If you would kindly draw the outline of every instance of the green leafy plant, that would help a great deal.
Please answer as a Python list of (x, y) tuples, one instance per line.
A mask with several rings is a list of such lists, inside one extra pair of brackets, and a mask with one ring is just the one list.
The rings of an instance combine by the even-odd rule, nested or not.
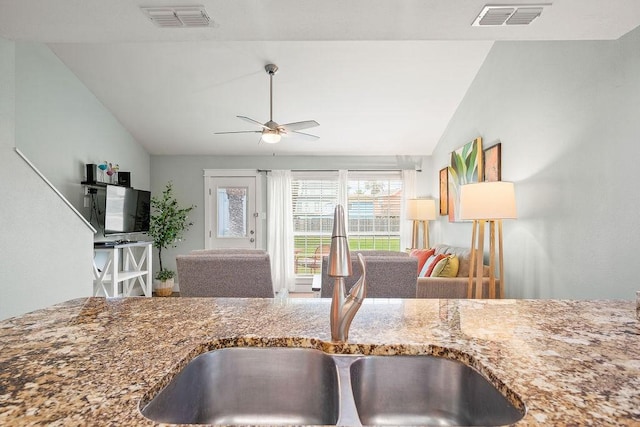
[(161, 269), (155, 276), (157, 280), (164, 281), (174, 278), (176, 274), (175, 273), (174, 271), (165, 269)]
[(174, 195), (173, 190), (172, 182), (168, 182), (165, 189), (160, 197), (151, 197), (152, 214), (150, 218), (150, 225), (148, 234), (153, 238), (154, 245), (158, 250), (158, 256), (160, 269), (155, 278), (162, 281), (175, 277), (175, 272), (171, 270), (167, 270), (163, 268), (162, 257), (162, 250), (171, 247), (176, 247), (181, 240), (183, 234), (193, 223), (189, 221), (188, 213), (196, 207), (195, 204), (185, 208), (180, 207)]

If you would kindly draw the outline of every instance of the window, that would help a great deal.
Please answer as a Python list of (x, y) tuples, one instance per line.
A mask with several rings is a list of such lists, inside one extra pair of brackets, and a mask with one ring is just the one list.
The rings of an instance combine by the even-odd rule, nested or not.
[[(349, 243), (352, 250), (400, 250), (400, 218), (403, 183), (400, 171), (359, 172), (349, 172), (346, 182), (340, 183), (337, 171), (324, 173), (293, 172), (292, 187), (292, 199), (295, 257), (295, 272), (299, 275), (319, 274), (321, 270), (322, 257), (328, 254), (333, 224), (333, 215), (335, 207), (339, 202), (339, 193), (346, 194), (347, 200), (342, 202), (347, 210)], [(341, 191), (341, 186), (346, 187)]]
[(248, 189), (245, 187), (218, 187), (217, 192), (217, 202), (218, 218), (217, 237), (221, 238), (226, 237), (247, 237), (247, 220), (248, 216), (247, 209), (247, 197)]
[(298, 173), (294, 174), (291, 184), (295, 259), (295, 274), (316, 274), (320, 272), (322, 256), (328, 253), (332, 230), (334, 209), (338, 201), (338, 181), (337, 172), (329, 174), (320, 174)]
[(381, 250), (400, 251), (400, 218), (403, 184), (400, 172), (390, 172), (366, 173), (350, 172), (348, 176), (347, 192), (348, 202), (348, 230), (350, 249)]

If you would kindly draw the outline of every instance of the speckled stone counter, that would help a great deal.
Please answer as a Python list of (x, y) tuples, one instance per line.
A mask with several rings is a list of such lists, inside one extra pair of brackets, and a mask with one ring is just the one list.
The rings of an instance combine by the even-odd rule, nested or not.
[(0, 425), (154, 425), (140, 414), (138, 406), (194, 356), (213, 348), (238, 345), (285, 345), (317, 348), (332, 353), (392, 354), (397, 353), (445, 355), (472, 365), (506, 393), (525, 402), (528, 411), (518, 425), (640, 425), (640, 322), (635, 319), (635, 304), (628, 301), (469, 300), (367, 300), (353, 321), (348, 344), (331, 344), (329, 324), (330, 300), (312, 299), (269, 300), (253, 299), (146, 298), (109, 299), (90, 298), (74, 300), (0, 323)]

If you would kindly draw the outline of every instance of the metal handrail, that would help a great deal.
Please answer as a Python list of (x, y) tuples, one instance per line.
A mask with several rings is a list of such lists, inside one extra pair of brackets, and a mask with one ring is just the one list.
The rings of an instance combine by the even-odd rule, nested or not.
[(64, 196), (39, 170), (16, 146), (14, 149), (16, 152), (31, 168), (60, 198), (81, 220), (93, 233), (96, 233), (97, 231), (84, 217)]

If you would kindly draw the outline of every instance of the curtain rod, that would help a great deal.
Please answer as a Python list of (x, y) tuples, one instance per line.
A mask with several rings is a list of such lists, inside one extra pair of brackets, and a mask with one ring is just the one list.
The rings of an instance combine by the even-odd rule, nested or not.
[[(357, 172), (382, 172), (393, 171), (395, 172), (405, 170), (403, 169), (347, 169), (348, 171)], [(290, 172), (338, 172), (338, 169), (294, 169)], [(272, 171), (271, 169), (257, 169), (257, 172), (262, 173), (268, 173)], [(414, 169), (418, 172), (422, 172), (422, 169)], [(410, 168), (406, 170), (411, 170)]]

